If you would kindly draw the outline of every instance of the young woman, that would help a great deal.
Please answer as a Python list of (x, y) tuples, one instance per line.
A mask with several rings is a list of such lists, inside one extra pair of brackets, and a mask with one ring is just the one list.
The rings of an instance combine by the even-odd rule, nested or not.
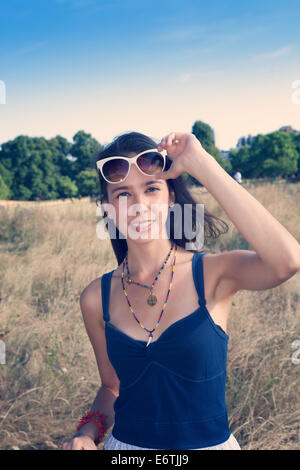
[[(273, 288), (293, 276), (300, 268), (300, 246), (293, 236), (248, 192), (224, 171), (212, 156), (205, 151), (196, 137), (189, 133), (169, 133), (158, 145), (154, 140), (140, 133), (133, 132), (120, 136), (98, 154), (96, 163), (102, 191), (102, 203), (109, 211), (105, 213), (112, 245), (119, 267), (90, 282), (81, 293), (80, 304), (85, 325), (95, 353), (101, 380), (101, 386), (89, 414), (82, 419), (73, 438), (62, 445), (62, 449), (95, 449), (109, 427), (114, 425), (104, 444), (105, 449), (241, 449), (229, 428), (225, 399), (226, 366), (228, 337), (227, 320), (235, 293), (241, 289), (258, 290)], [(191, 243), (199, 238), (176, 232), (178, 227), (188, 224), (197, 229), (197, 204), (186, 187), (182, 174), (186, 172), (197, 179), (215, 198), (253, 250), (236, 250), (213, 254), (191, 249)], [(206, 237), (217, 237), (228, 229), (227, 224), (205, 210), (201, 229)], [(182, 209), (171, 214), (173, 207)], [(192, 206), (192, 211), (186, 210), (186, 206)]]

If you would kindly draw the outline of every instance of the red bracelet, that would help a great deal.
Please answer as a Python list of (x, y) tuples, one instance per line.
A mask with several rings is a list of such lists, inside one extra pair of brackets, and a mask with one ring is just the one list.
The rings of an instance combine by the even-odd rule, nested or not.
[(98, 428), (98, 436), (95, 441), (95, 445), (98, 445), (101, 441), (107, 429), (107, 426), (105, 420), (106, 420), (106, 416), (97, 411), (95, 412), (89, 412), (84, 415), (81, 419), (77, 427), (77, 431), (85, 424), (89, 422), (94, 422), (97, 424)]

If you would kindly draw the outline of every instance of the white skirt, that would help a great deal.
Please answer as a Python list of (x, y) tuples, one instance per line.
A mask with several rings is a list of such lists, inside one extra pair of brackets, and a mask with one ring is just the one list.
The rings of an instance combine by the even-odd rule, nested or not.
[[(158, 449), (145, 448), (140, 447), (122, 442), (115, 438), (111, 431), (104, 443), (103, 450), (138, 450), (142, 449), (143, 450), (156, 450)], [(241, 450), (241, 449), (235, 437), (231, 434), (228, 439), (224, 442), (220, 444), (213, 446), (205, 447), (197, 449), (190, 449), (193, 450)]]

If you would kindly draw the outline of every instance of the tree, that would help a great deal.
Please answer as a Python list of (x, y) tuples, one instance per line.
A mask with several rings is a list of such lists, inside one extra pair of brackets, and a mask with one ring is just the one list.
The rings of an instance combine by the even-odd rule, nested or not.
[(97, 177), (97, 174), (94, 169), (88, 169), (80, 172), (76, 179), (78, 187), (78, 191), (81, 196), (93, 196), (98, 194), (99, 192), (99, 181)]
[(253, 171), (252, 177), (263, 176), (287, 176), (297, 172), (298, 155), (293, 138), (292, 134), (280, 131), (276, 131), (263, 136), (259, 135), (259, 139), (255, 140), (250, 150), (252, 171)]
[(58, 179), (57, 182), (57, 186), (58, 196), (61, 198), (71, 197), (75, 197), (78, 193), (78, 189), (76, 184), (74, 181), (73, 182), (69, 176), (65, 176), (61, 175)]
[(71, 148), (72, 144), (63, 137), (57, 134), (57, 136), (48, 140), (48, 144), (50, 148), (52, 155), (52, 160), (55, 166), (59, 168), (60, 175), (72, 177), (72, 163), (67, 157), (70, 153)]
[(216, 160), (223, 168), (226, 166), (225, 161), (221, 156), (219, 149), (215, 145), (215, 141), (214, 132), (212, 128), (208, 124), (201, 121), (196, 121), (192, 127), (192, 132), (197, 138), (200, 142), (202, 146), (209, 154), (213, 156)]
[(11, 189), (11, 198), (18, 200), (29, 200), (54, 199), (58, 197), (56, 185), (60, 174), (60, 167), (56, 164), (58, 161), (58, 154), (53, 141), (49, 143), (44, 137), (31, 137), (20, 135), (14, 139), (3, 144), (0, 153), (1, 166), (4, 167), (6, 174), (5, 180), (9, 180), (10, 184), (5, 183)]
[(247, 178), (249, 175), (249, 171), (248, 167), (250, 158), (250, 145), (246, 145), (241, 147), (237, 150), (238, 149), (231, 149), (229, 153), (228, 159), (230, 162), (231, 166), (231, 170), (230, 172), (232, 176), (236, 171), (240, 171), (242, 174), (242, 176)]
[[(0, 175), (2, 179), (3, 183), (8, 190), (8, 194), (6, 189), (3, 189), (2, 195), (0, 198), (1, 199), (9, 199), (11, 196), (11, 188), (13, 177), (11, 171), (5, 168), (5, 166), (0, 162)], [(0, 152), (0, 159), (1, 161), (1, 150)], [(6, 194), (6, 195), (4, 198), (3, 195)]]
[(5, 183), (0, 173), (0, 200), (6, 200), (10, 198), (10, 194), (11, 194), (10, 190), (6, 184)]
[(297, 151), (298, 155), (297, 172), (298, 173), (300, 173), (300, 133), (299, 133), (295, 135), (294, 134), (293, 139), (294, 143), (296, 151)]
[[(98, 188), (97, 175), (93, 158), (97, 150), (101, 148), (100, 143), (82, 130), (75, 134), (73, 144), (69, 143), (65, 138), (59, 135), (48, 140), (42, 137), (30, 137), (21, 135), (12, 140), (2, 144), (0, 154), (1, 194), (16, 200), (35, 200), (52, 199), (77, 196), (79, 187), (81, 195), (96, 194)], [(70, 153), (77, 159), (74, 163), (67, 157)]]
[(81, 130), (74, 135), (73, 140), (73, 144), (70, 149), (70, 154), (74, 157), (76, 157), (76, 161), (72, 163), (72, 171), (74, 179), (82, 171), (86, 170), (93, 167), (93, 158), (94, 154), (99, 148), (99, 151), (101, 147), (97, 140), (92, 137), (91, 134), (88, 134)]
[(229, 158), (225, 158), (227, 159), (222, 159), (222, 165), (221, 165), (225, 171), (229, 174), (233, 174), (232, 166), (231, 162)]

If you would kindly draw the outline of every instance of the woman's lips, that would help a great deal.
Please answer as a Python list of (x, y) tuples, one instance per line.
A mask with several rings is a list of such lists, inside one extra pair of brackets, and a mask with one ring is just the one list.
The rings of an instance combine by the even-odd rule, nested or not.
[(155, 220), (148, 220), (148, 221), (137, 223), (132, 223), (131, 226), (136, 229), (137, 232), (144, 232), (148, 230), (154, 221)]

